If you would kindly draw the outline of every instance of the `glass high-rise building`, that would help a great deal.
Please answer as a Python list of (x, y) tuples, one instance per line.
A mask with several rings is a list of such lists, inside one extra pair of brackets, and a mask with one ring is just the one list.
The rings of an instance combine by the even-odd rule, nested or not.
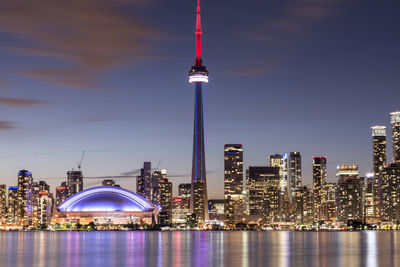
[(321, 205), (326, 201), (326, 197), (327, 191), (326, 193), (327, 175), (327, 157), (313, 157), (313, 193), (314, 209), (313, 207), (314, 213), (314, 220), (319, 221), (323, 218), (322, 214)]
[(225, 215), (225, 219), (228, 225), (233, 226), (240, 218), (243, 214), (244, 208), (243, 185), (243, 146), (240, 144), (224, 144), (224, 189), (225, 209), (224, 207)]
[(280, 183), (280, 187), (282, 192), (287, 192), (288, 184), (288, 157), (286, 153), (282, 155), (278, 154), (272, 155), (270, 157), (270, 162), (269, 162), (271, 167), (279, 167)]
[(137, 180), (136, 187), (137, 187), (136, 192), (138, 194), (144, 198), (150, 201), (151, 201), (153, 197), (152, 194), (152, 175), (151, 162), (144, 162), (144, 166), (141, 170), (141, 175), (137, 176)]
[(300, 188), (302, 185), (302, 173), (301, 156), (300, 152), (290, 152), (289, 157), (288, 177), (289, 181), (289, 189), (291, 198), (295, 197), (295, 190), (296, 188)]
[(373, 201), (372, 204), (373, 213), (376, 220), (378, 220), (380, 216), (380, 193), (381, 173), (386, 166), (387, 155), (386, 126), (375, 126), (371, 127), (372, 131), (372, 140), (373, 160), (372, 164), (373, 182), (373, 189), (372, 187), (373, 192), (372, 197)]
[(33, 182), (32, 173), (26, 170), (22, 170), (18, 172), (18, 221), (20, 225), (30, 225), (32, 221), (32, 213), (33, 209), (32, 202), (32, 186)]
[(13, 225), (19, 224), (18, 219), (19, 206), (18, 199), (18, 187), (16, 186), (10, 186), (8, 189), (8, 203), (7, 212), (8, 218), (7, 223)]
[(0, 225), (5, 224), (7, 216), (7, 188), (5, 184), (0, 184)]
[(392, 146), (393, 162), (398, 163), (400, 162), (400, 111), (390, 113), (391, 117), (392, 137)]
[(58, 187), (56, 187), (56, 205), (57, 207), (68, 198), (69, 194), (68, 191), (68, 187), (66, 182), (62, 182), (60, 186)]
[(400, 221), (400, 162), (396, 163), (391, 163), (381, 172), (380, 191), (380, 220), (383, 222), (396, 223)]

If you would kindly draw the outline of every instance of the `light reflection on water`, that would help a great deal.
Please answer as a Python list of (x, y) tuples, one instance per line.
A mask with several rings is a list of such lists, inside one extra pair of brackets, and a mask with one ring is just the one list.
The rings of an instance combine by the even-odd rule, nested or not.
[(386, 266), (398, 266), (400, 250), (399, 238), (400, 232), (381, 232), (375, 231), (353, 232), (205, 232), (155, 232), (134, 231), (130, 232), (0, 232), (0, 267), (15, 266), (21, 267), (28, 266), (72, 266), (76, 267), (115, 266), (174, 266), (178, 267), (191, 266), (284, 266), (365, 266), (369, 267)]

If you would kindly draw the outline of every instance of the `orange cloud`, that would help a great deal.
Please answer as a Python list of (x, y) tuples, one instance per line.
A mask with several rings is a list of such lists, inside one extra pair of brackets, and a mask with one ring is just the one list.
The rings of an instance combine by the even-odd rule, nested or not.
[(15, 129), (19, 127), (15, 126), (15, 122), (9, 121), (0, 121), (0, 130), (6, 130)]
[(29, 45), (16, 48), (17, 51), (30, 55), (57, 59), (57, 63), (49, 67), (24, 71), (23, 75), (40, 78), (47, 81), (71, 86), (89, 88), (101, 88), (97, 81), (98, 76), (108, 69), (127, 62), (136, 62), (152, 56), (153, 51), (151, 47), (157, 33), (155, 29), (137, 17), (127, 14), (123, 9), (126, 5), (143, 4), (143, 0), (122, 1), (104, 0), (43, 0), (39, 1), (25, 0), (2, 0), (0, 12), (0, 31), (15, 33), (28, 40)]
[(0, 97), (0, 105), (2, 105), (14, 107), (28, 107), (40, 105), (44, 104), (48, 104), (49, 102), (38, 100), (30, 99), (12, 98), (8, 98)]

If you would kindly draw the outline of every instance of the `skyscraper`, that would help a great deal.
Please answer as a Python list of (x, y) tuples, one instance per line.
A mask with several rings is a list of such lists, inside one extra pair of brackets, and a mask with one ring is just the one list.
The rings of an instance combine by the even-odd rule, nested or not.
[(386, 157), (387, 159), (386, 152), (386, 126), (375, 126), (371, 127), (372, 131), (373, 160), (372, 164), (373, 180), (372, 191), (373, 189), (372, 195), (373, 203), (372, 201), (373, 216), (378, 220), (380, 216), (380, 187), (381, 177), (380, 175), (382, 171), (386, 166)]
[(249, 215), (258, 217), (256, 219), (262, 219), (266, 222), (271, 222), (280, 221), (281, 217), (281, 202), (280, 173), (279, 167), (255, 166), (249, 166), (247, 184), (249, 211)]
[(392, 135), (392, 140), (393, 152), (392, 150), (393, 156), (393, 162), (398, 163), (400, 162), (400, 111), (390, 113), (391, 117)]
[(148, 200), (151, 201), (152, 199), (152, 179), (151, 166), (151, 162), (144, 162), (144, 166), (141, 170), (141, 175), (137, 177), (137, 185), (136, 183), (137, 188), (136, 193)]
[(195, 33), (196, 37), (196, 54), (195, 65), (190, 68), (189, 75), (189, 82), (195, 85), (195, 98), (194, 121), (193, 148), (191, 187), (191, 195), (190, 208), (191, 212), (195, 214), (197, 222), (201, 224), (209, 218), (208, 209), (207, 187), (206, 178), (206, 169), (205, 158), (204, 137), (203, 109), (202, 90), (202, 86), (208, 82), (208, 72), (202, 61), (201, 54), (201, 38), (202, 32), (201, 27), (200, 4), (199, 0), (197, 4), (196, 25), (196, 29)]
[(240, 144), (224, 144), (224, 189), (225, 209), (224, 207), (225, 214), (225, 218), (228, 225), (233, 225), (238, 218), (235, 219), (235, 217), (240, 217), (243, 213), (244, 204), (243, 191), (243, 146)]
[(289, 157), (289, 165), (288, 169), (289, 169), (288, 173), (289, 181), (289, 186), (290, 196), (293, 197), (295, 196), (295, 190), (296, 188), (300, 188), (302, 185), (302, 172), (301, 157), (300, 152), (290, 152)]
[(172, 222), (172, 182), (169, 181), (166, 177), (166, 173), (164, 169), (160, 172), (165, 175), (160, 176), (158, 180), (158, 184), (159, 188), (158, 193), (159, 201), (159, 205), (160, 205), (162, 209), (159, 215), (159, 220), (160, 224), (171, 224)]
[(6, 207), (7, 199), (6, 197), (7, 193), (7, 188), (5, 184), (0, 184), (0, 225), (5, 224), (6, 220), (7, 210), (7, 205)]
[(72, 170), (67, 172), (67, 182), (68, 186), (69, 196), (71, 196), (83, 190), (83, 178), (82, 171), (76, 171)]
[(18, 172), (18, 211), (17, 215), (18, 219), (18, 223), (21, 225), (30, 225), (32, 220), (32, 184), (33, 182), (32, 173), (26, 170), (22, 170)]
[(186, 199), (190, 199), (191, 195), (191, 184), (189, 183), (182, 183), (184, 184), (179, 184), (178, 189), (178, 196), (181, 198)]
[(314, 204), (314, 221), (318, 221), (322, 219), (322, 215), (321, 204), (325, 202), (326, 200), (326, 188), (327, 180), (326, 157), (313, 157), (313, 186), (314, 200), (313, 198)]
[(16, 186), (10, 186), (8, 189), (8, 207), (7, 211), (8, 215), (8, 223), (12, 225), (14, 225), (18, 224), (18, 210), (19, 212), (18, 205), (18, 187)]
[(287, 179), (288, 171), (288, 160), (287, 162), (288, 157), (286, 153), (282, 155), (278, 154), (272, 155), (270, 157), (270, 166), (273, 167), (279, 167), (280, 181), (280, 187), (282, 192), (286, 192), (287, 190), (288, 183)]
[(400, 188), (400, 162), (396, 163), (391, 163), (386, 167), (385, 167), (381, 173), (380, 190), (380, 219), (382, 222), (397, 223), (400, 221), (400, 194), (399, 196)]

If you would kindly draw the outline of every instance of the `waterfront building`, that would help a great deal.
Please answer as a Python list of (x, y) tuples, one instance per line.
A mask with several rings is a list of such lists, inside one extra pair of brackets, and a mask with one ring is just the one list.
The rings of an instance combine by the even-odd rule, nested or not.
[(68, 198), (69, 195), (67, 183), (63, 181), (59, 187), (56, 187), (56, 205), (57, 207)]
[(248, 172), (248, 179), (247, 183), (249, 212), (249, 216), (256, 216), (261, 219), (263, 219), (265, 223), (270, 222), (276, 222), (281, 220), (281, 190), (280, 183), (281, 179), (279, 167), (261, 166), (250, 166)]
[(224, 190), (225, 208), (224, 206), (225, 214), (225, 219), (228, 226), (233, 226), (236, 222), (240, 221), (243, 214), (244, 205), (243, 186), (243, 146), (240, 144), (224, 144)]
[(29, 226), (32, 222), (32, 184), (33, 182), (32, 173), (26, 170), (22, 170), (18, 172), (18, 191), (17, 193), (18, 197), (18, 201), (17, 208), (18, 206), (17, 216), (18, 224), (24, 226)]
[(380, 214), (380, 193), (381, 173), (386, 166), (387, 153), (386, 144), (387, 144), (386, 137), (386, 126), (375, 126), (371, 127), (372, 131), (372, 144), (373, 156), (372, 169), (374, 177), (373, 182), (373, 200), (372, 204), (373, 208), (373, 216), (375, 220), (379, 220)]
[(338, 211), (337, 216), (337, 220), (341, 222), (346, 223), (349, 221), (363, 221), (364, 209), (364, 178), (359, 177), (357, 165), (342, 165), (338, 167), (338, 171), (337, 175), (338, 179), (337, 200), (337, 205)]
[[(161, 210), (159, 216), (159, 223), (164, 225), (173, 223), (172, 222), (172, 182), (170, 182), (167, 178), (163, 177), (158, 179), (159, 191), (159, 204), (161, 208)], [(166, 174), (165, 170), (160, 172), (162, 173), (161, 174), (165, 173), (166, 176)]]
[(327, 170), (326, 166), (327, 157), (313, 157), (313, 199), (314, 203), (313, 205), (314, 217), (314, 221), (318, 221), (322, 220), (322, 215), (321, 204), (326, 201), (326, 194), (327, 174)]
[(289, 183), (289, 195), (291, 199), (295, 196), (295, 190), (296, 188), (300, 188), (302, 185), (302, 171), (301, 156), (300, 152), (290, 152), (289, 157), (288, 175)]
[(83, 176), (82, 171), (76, 171), (72, 170), (67, 172), (67, 178), (68, 190), (69, 196), (71, 196), (80, 192), (83, 190)]
[(151, 162), (144, 162), (144, 166), (141, 170), (141, 172), (140, 176), (137, 176), (137, 181), (136, 186), (137, 184), (137, 188), (136, 190), (137, 194), (150, 201), (153, 199), (152, 190), (153, 185), (152, 184), (152, 175)]
[(8, 198), (7, 217), (8, 215), (7, 223), (11, 225), (16, 225), (19, 223), (18, 220), (18, 209), (19, 205), (18, 198), (18, 187), (16, 186), (10, 186), (8, 189)]
[(7, 216), (7, 188), (5, 184), (0, 184), (0, 225), (1, 225), (5, 224)]
[(189, 212), (190, 214), (190, 203), (189, 205), (190, 198), (174, 197), (172, 201), (172, 224), (175, 225), (185, 225), (187, 221), (187, 216)]
[(47, 183), (43, 181), (34, 182), (32, 186), (32, 204), (33, 208), (32, 217), (32, 226), (37, 227), (42, 227), (50, 224), (53, 206), (53, 201), (52, 196), (50, 193), (50, 187)]
[(392, 139), (392, 146), (393, 162), (396, 163), (400, 163), (400, 111), (397, 111), (390, 113), (391, 117)]
[(207, 187), (205, 155), (204, 136), (203, 107), (203, 101), (202, 96), (203, 84), (208, 83), (208, 77), (209, 73), (203, 63), (201, 56), (201, 40), (202, 32), (201, 27), (200, 0), (197, 4), (196, 25), (196, 29), (195, 33), (196, 37), (196, 57), (194, 66), (192, 66), (189, 72), (189, 82), (195, 85), (195, 101), (194, 120), (193, 143), (192, 173), (191, 182), (191, 193), (190, 210), (195, 216), (197, 223), (202, 224), (209, 218), (208, 209)]
[(295, 189), (295, 192), (293, 200), (294, 204), (295, 211), (294, 222), (298, 224), (308, 224), (312, 223), (314, 218), (313, 211), (313, 189), (309, 188), (306, 186), (299, 186), (301, 187)]
[(367, 177), (364, 192), (364, 214), (366, 221), (367, 222), (371, 223), (373, 222), (377, 222), (374, 213), (374, 177)]
[(132, 223), (137, 224), (141, 222), (148, 224), (152, 224), (159, 213), (159, 208), (142, 197), (128, 190), (116, 187), (100, 186), (84, 190), (70, 197), (57, 208), (53, 212), (52, 224), (68, 224), (79, 223), (83, 225), (91, 223), (101, 226), (107, 226), (112, 225), (117, 226), (121, 226)]
[(326, 200), (321, 205), (321, 214), (322, 218), (321, 219), (325, 221), (329, 221), (333, 222), (336, 221), (337, 217), (337, 207), (336, 203), (337, 197), (337, 184), (335, 183), (327, 183), (325, 188), (326, 190)]
[(400, 202), (399, 198), (400, 186), (400, 162), (398, 163), (390, 163), (381, 173), (381, 183), (380, 206), (380, 220), (385, 223), (398, 223), (400, 220)]

